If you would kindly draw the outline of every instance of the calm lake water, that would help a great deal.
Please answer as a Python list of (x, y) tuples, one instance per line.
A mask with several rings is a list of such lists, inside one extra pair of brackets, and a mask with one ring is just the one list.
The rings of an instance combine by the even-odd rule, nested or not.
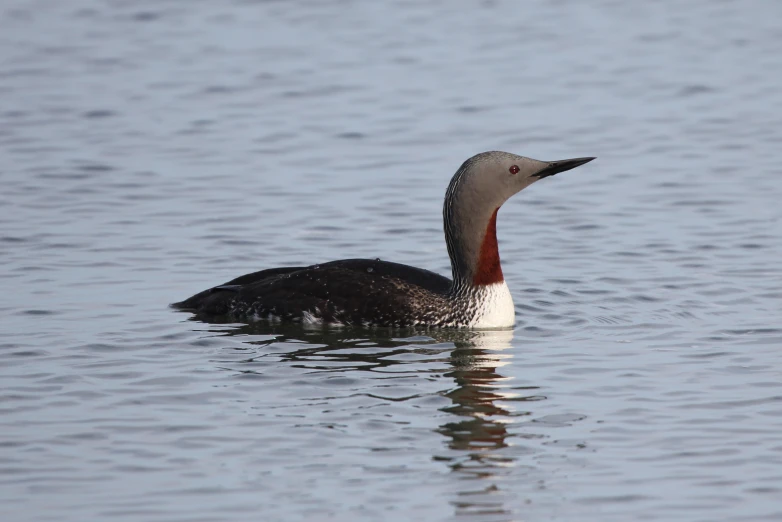
[[(782, 211), (782, 4), (777, 2), (699, 1), (672, 3), (538, 1), (436, 2), (6, 0), (0, 8), (0, 520), (7, 521), (404, 521), (782, 521)], [(497, 224), (504, 271), (516, 303), (517, 327), (505, 332), (310, 330), (279, 326), (201, 323), (166, 305), (251, 270), (349, 257), (378, 257), (450, 274), (440, 221), (443, 193), (454, 170), (473, 153), (498, 149), (547, 160), (597, 155), (591, 164), (535, 184), (503, 207)]]

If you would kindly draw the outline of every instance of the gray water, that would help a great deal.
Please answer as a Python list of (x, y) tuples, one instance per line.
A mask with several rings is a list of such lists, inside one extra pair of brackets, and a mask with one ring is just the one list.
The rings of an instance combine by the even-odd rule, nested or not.
[[(0, 521), (216, 521), (381, 520), (538, 521), (743, 521), (782, 520), (782, 262), (782, 4), (775, 2), (444, 2), (5, 0), (0, 15)], [(517, 327), (505, 332), (305, 330), (279, 326), (201, 323), (166, 305), (249, 271), (349, 257), (379, 257), (449, 274), (441, 221), (441, 201), (451, 174), (471, 154), (494, 148), (546, 160), (597, 155), (591, 164), (535, 184), (504, 206), (497, 222), (504, 273), (516, 301)]]

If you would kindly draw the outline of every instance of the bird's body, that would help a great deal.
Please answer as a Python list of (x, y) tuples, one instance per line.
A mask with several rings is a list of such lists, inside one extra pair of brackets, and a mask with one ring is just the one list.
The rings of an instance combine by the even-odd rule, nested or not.
[(514, 310), (512, 298), (502, 273), (496, 239), (496, 218), (500, 205), (509, 197), (540, 178), (573, 168), (592, 159), (586, 158), (556, 162), (541, 162), (502, 152), (491, 152), (477, 155), (466, 161), (452, 179), (446, 194), (444, 209), (445, 234), (452, 266), (453, 280), (423, 269), (380, 260), (350, 259), (302, 267), (286, 267), (265, 270), (246, 275), (200, 293), (171, 306), (203, 315), (230, 316), (244, 319), (370, 326), (414, 326), (492, 328), (511, 327), (514, 323)]
[(453, 281), (433, 272), (409, 266), (380, 260), (350, 259), (309, 266), (272, 269), (249, 274), (196, 295), (176, 306), (183, 309), (191, 309), (205, 315), (224, 315), (242, 317), (253, 320), (298, 321), (311, 324), (407, 326), (432, 325), (447, 327), (467, 326), (480, 327), (504, 327), (513, 321), (513, 304), (505, 282), (468, 288), (458, 296), (449, 294)]

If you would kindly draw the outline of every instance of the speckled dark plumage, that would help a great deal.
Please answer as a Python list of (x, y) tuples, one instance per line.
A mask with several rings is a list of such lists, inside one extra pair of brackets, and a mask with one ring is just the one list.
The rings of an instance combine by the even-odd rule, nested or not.
[(451, 287), (451, 280), (429, 271), (401, 264), (376, 260), (353, 259), (336, 261), (307, 267), (288, 267), (265, 270), (242, 276), (224, 284), (205, 291), (172, 306), (205, 315), (226, 315), (264, 319), (299, 321), (306, 319), (305, 312), (322, 322), (360, 325), (365, 324), (382, 324), (403, 326), (415, 324), (421, 317), (444, 318), (442, 312), (449, 309), (447, 293)]

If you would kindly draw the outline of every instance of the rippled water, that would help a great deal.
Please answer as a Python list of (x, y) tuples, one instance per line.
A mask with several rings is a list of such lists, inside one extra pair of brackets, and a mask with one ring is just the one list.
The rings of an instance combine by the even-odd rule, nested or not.
[[(782, 520), (782, 118), (780, 5), (772, 2), (600, 3), (553, 2), (407, 3), (206, 1), (10, 0), (0, 8), (0, 515), (3, 521), (439, 520), (490, 521), (531, 520)], [(595, 155), (597, 162), (536, 184), (503, 207), (498, 224), (504, 271), (516, 301), (518, 325), (513, 332), (331, 331), (198, 322), (165, 306), (214, 284), (260, 268), (352, 257), (378, 257), (449, 273), (441, 227), (441, 201), (451, 174), (468, 155), (493, 148), (548, 159)]]

